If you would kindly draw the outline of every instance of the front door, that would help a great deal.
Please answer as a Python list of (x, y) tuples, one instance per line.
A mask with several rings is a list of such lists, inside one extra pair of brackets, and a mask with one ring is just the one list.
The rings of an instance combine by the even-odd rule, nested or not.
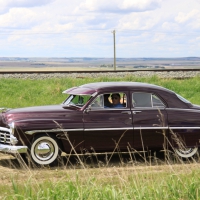
[(114, 107), (104, 106), (105, 99), (103, 94), (98, 96), (95, 101), (91, 104), (91, 108), (86, 110), (84, 114), (84, 130), (85, 148), (89, 150), (100, 151), (116, 151), (127, 151), (128, 147), (133, 146), (133, 133), (132, 116), (129, 104), (127, 101), (127, 92), (119, 92), (121, 100), (120, 103), (123, 106), (119, 107), (120, 106)]

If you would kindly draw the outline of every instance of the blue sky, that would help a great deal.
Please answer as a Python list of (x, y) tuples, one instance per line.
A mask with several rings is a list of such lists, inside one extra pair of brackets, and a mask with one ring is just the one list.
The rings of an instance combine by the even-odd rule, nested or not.
[(116, 56), (121, 58), (124, 57), (177, 57), (200, 56), (200, 0), (72, 0), (0, 0), (0, 57), (8, 56), (27, 57), (113, 57), (113, 36), (112, 31), (116, 30)]

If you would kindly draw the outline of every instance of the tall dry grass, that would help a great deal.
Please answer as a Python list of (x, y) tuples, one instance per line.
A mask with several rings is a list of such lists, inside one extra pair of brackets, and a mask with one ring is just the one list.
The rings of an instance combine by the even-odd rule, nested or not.
[[(35, 167), (29, 163), (25, 163), (18, 154), (18, 159), (11, 157), (5, 159), (3, 154), (0, 154), (0, 199), (12, 200), (31, 199), (109, 199), (148, 199), (185, 200), (200, 199), (200, 180), (199, 159), (198, 155), (190, 159), (182, 159), (175, 154), (163, 131), (164, 143), (162, 152), (146, 152), (145, 146), (142, 152), (136, 151), (132, 146), (127, 146), (128, 154), (124, 155), (120, 150), (116, 142), (116, 150), (110, 154), (100, 155), (95, 155), (95, 149), (86, 155), (82, 156), (73, 151), (74, 155), (63, 155), (60, 161), (59, 167)], [(64, 99), (60, 92), (67, 88), (89, 82), (108, 81), (133, 81), (146, 82), (160, 85), (173, 90), (195, 103), (200, 103), (199, 86), (199, 77), (185, 80), (166, 80), (155, 77), (148, 78), (126, 77), (122, 79), (110, 78), (106, 77), (102, 79), (81, 79), (77, 80), (67, 79), (35, 80), (20, 80), (10, 79), (0, 80), (0, 88), (1, 94), (0, 101), (1, 107), (20, 107), (61, 103)], [(70, 141), (70, 138), (65, 138)]]

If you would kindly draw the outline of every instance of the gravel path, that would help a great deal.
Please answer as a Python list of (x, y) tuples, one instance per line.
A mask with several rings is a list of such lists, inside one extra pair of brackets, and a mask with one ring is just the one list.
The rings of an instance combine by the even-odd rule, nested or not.
[(36, 73), (28, 74), (23, 73), (7, 74), (0, 74), (0, 78), (7, 78), (26, 79), (40, 79), (59, 78), (69, 78), (67, 77), (76, 78), (88, 78), (107, 77), (123, 77), (127, 76), (146, 77), (151, 77), (155, 75), (162, 78), (175, 78), (180, 79), (193, 77), (198, 76), (200, 76), (200, 72), (198, 71), (180, 71), (176, 72), (172, 71), (166, 72), (160, 72), (144, 71), (140, 71), (142, 72), (136, 71), (138, 72), (117, 72), (113, 73), (109, 72), (95, 73), (50, 73), (40, 74)]

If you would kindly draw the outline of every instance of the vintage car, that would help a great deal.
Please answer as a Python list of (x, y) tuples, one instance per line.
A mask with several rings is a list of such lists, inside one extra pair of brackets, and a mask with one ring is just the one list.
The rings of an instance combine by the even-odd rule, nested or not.
[(54, 105), (13, 109), (2, 109), (0, 125), (0, 152), (14, 154), (30, 154), (31, 159), (37, 164), (42, 165), (53, 165), (58, 159), (62, 152), (68, 154), (90, 152), (113, 152), (118, 151), (122, 152), (141, 151), (139, 150), (147, 151), (153, 149), (164, 150), (169, 149), (181, 158), (188, 158), (197, 154), (200, 140), (200, 106), (194, 105), (179, 95), (174, 92), (159, 86), (145, 83), (133, 82), (97, 82), (71, 88), (62, 93), (69, 95), (61, 105)]

